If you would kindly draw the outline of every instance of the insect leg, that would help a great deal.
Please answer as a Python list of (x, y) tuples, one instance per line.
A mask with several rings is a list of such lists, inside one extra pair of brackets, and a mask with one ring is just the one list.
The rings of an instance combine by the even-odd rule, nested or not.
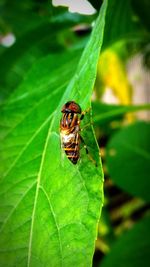
[(80, 134), (80, 136), (81, 141), (84, 145), (84, 147), (86, 151), (86, 154), (90, 153), (89, 152), (84, 140)]
[(91, 122), (83, 126), (80, 130), (81, 131), (82, 131), (91, 126), (92, 124), (93, 126), (93, 122)]
[(97, 168), (97, 163), (96, 162), (90, 154), (84, 140), (82, 136), (80, 134), (80, 139), (81, 141), (84, 145), (85, 151), (86, 149), (86, 154), (88, 154), (89, 159), (94, 163)]

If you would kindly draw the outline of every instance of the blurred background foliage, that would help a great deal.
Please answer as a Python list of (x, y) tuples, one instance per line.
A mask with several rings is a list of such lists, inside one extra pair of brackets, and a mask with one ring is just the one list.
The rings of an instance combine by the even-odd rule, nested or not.
[[(150, 243), (148, 236), (150, 221), (149, 217), (150, 213), (150, 181), (149, 177), (150, 169), (150, 152), (149, 96), (150, 75), (149, 77), (150, 59), (150, 23), (149, 16), (150, 4), (149, 0), (126, 0), (111, 0), (108, 6), (102, 52), (99, 59), (95, 86), (92, 98), (93, 114), (93, 121), (98, 142), (100, 147), (105, 177), (105, 201), (101, 219), (98, 228), (98, 234), (93, 261), (93, 267), (108, 266), (148, 266)], [(67, 7), (56, 7), (49, 1), (32, 0), (18, 1), (0, 0), (0, 60), (1, 64), (0, 73), (0, 81), (1, 89), (0, 94), (1, 104), (5, 103), (15, 89), (25, 78), (31, 67), (48, 54), (60, 54), (64, 52), (69, 53), (73, 51), (78, 59), (87, 42), (102, 2), (93, 0), (89, 1), (96, 11), (89, 15), (78, 13), (69, 13)], [(79, 11), (81, 6), (77, 4)]]

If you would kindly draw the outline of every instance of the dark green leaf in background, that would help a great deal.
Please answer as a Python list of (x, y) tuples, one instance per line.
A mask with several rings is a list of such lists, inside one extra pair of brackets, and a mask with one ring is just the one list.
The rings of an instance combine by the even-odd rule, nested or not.
[(144, 1), (136, 0), (131, 0), (132, 7), (133, 7), (136, 13), (141, 19), (142, 23), (146, 26), (147, 30), (150, 31), (150, 24), (149, 15), (150, 5), (150, 1), (148, 0), (142, 0)]
[(130, 112), (134, 112), (142, 110), (150, 110), (150, 104), (140, 105), (125, 105), (127, 106), (119, 105), (113, 105), (96, 102), (94, 102), (92, 103), (93, 113), (93, 120), (94, 126), (99, 126), (103, 124), (107, 124), (112, 121), (116, 119), (121, 117), (123, 115)]
[(104, 48), (120, 40), (136, 40), (140, 39), (145, 35), (145, 31), (142, 26), (141, 22), (137, 19), (135, 19), (135, 15), (131, 5), (131, 1), (129, 0), (124, 1), (124, 0), (112, 0), (108, 2), (108, 6), (106, 18), (107, 23), (106, 24), (105, 30), (104, 41), (103, 46)]
[(40, 25), (42, 21), (45, 22), (49, 20), (52, 15), (53, 5), (52, 7), (51, 1), (43, 0), (41, 4), (39, 0), (36, 1), (32, 0), (19, 1), (17, 0), (10, 1), (8, 0), (4, 0), (0, 1), (0, 12), (1, 16), (0, 25), (0, 31), (4, 34), (8, 34), (6, 33), (12, 32), (15, 36), (17, 38), (22, 35), (26, 32), (31, 30)]
[(126, 191), (132, 195), (143, 198), (145, 201), (150, 201), (150, 192), (149, 194), (150, 182), (149, 176), (150, 170), (150, 124), (145, 122), (138, 122), (123, 129), (117, 132), (112, 138), (108, 144), (107, 149), (106, 160), (110, 176), (116, 184)]
[(9, 48), (1, 55), (0, 60), (3, 67), (0, 70), (0, 83), (1, 89), (0, 93), (1, 101), (7, 98), (9, 95), (19, 84), (25, 77), (29, 70), (35, 62), (46, 55), (50, 53), (57, 53), (63, 51), (64, 49), (63, 45), (59, 41), (59, 35), (64, 29), (68, 29), (75, 25), (76, 21), (70, 20), (70, 21), (66, 20), (63, 22), (56, 22), (54, 23), (44, 22), (39, 25), (33, 29), (25, 33), (19, 38), (18, 38), (16, 42), (13, 46)]
[(116, 241), (116, 242), (113, 246), (111, 252), (106, 256), (104, 260), (100, 265), (100, 267), (130, 267), (134, 267), (149, 266), (149, 262), (150, 240), (149, 236), (150, 222), (150, 216), (143, 219), (136, 225), (130, 230), (121, 236), (121, 238)]
[[(81, 23), (86, 23), (88, 26), (95, 17), (91, 16), (85, 16), (78, 14), (72, 14), (66, 11), (67, 8), (63, 9), (56, 8), (52, 7), (49, 2), (47, 9), (52, 14), (48, 16), (42, 11), (45, 7), (46, 3), (36, 2), (31, 0), (22, 4), (17, 1), (13, 1), (9, 6), (9, 1), (4, 1), (2, 7), (0, 6), (2, 13), (2, 18), (4, 19), (14, 27), (8, 30), (7, 34), (11, 32), (15, 35), (16, 40), (14, 44), (9, 48), (5, 49), (3, 53), (1, 51), (0, 60), (1, 64), (4, 68), (0, 68), (0, 101), (5, 100), (27, 75), (29, 69), (31, 69), (32, 65), (36, 62), (41, 58), (51, 53), (58, 53), (63, 51), (72, 46), (78, 39), (73, 30), (73, 26), (77, 25)], [(66, 32), (70, 36), (67, 38), (66, 43), (63, 43), (63, 39)], [(71, 33), (74, 38), (74, 43), (70, 37)], [(37, 11), (39, 8), (39, 13), (34, 11)], [(34, 18), (36, 13), (36, 19)], [(82, 46), (82, 48), (86, 45)]]
[(1, 108), (2, 115), (1, 122), (2, 129), (1, 134), (1, 172), (5, 174), (1, 177), (0, 190), (0, 261), (2, 267), (27, 266), (50, 267), (91, 266), (97, 227), (103, 200), (103, 176), (101, 164), (99, 160), (99, 152), (91, 126), (84, 136), (90, 151), (97, 163), (97, 167), (88, 157), (82, 148), (81, 153), (81, 159), (75, 167), (65, 156), (61, 157), (59, 130), (60, 111), (63, 104), (69, 100), (75, 100), (81, 105), (82, 109), (90, 108), (90, 99), (96, 75), (96, 68), (103, 37), (107, 1), (104, 1), (102, 8), (89, 42), (82, 56), (76, 72), (78, 57), (70, 53), (48, 56), (37, 63), (29, 73), (25, 79)]
[[(17, 41), (13, 46), (9, 48), (2, 54), (0, 59), (3, 66), (0, 70), (1, 97), (1, 101), (9, 96), (9, 95), (17, 86), (22, 80), (28, 71), (28, 70), (36, 60), (40, 58), (49, 52), (49, 51), (54, 52), (57, 47), (55, 40), (57, 35), (52, 31), (53, 27), (51, 27), (49, 23), (43, 23), (41, 25), (30, 31), (29, 31), (22, 36)], [(58, 29), (56, 26), (56, 31)]]

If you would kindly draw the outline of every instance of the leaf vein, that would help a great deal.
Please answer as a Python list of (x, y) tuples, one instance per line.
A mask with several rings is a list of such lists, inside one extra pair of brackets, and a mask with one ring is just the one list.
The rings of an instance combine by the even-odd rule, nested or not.
[(34, 185), (36, 181), (34, 181), (31, 185), (25, 192), (13, 208), (8, 215), (4, 221), (1, 228), (0, 229), (0, 234), (2, 232), (4, 228), (8, 221), (15, 211), (18, 206), (27, 194), (32, 188)]

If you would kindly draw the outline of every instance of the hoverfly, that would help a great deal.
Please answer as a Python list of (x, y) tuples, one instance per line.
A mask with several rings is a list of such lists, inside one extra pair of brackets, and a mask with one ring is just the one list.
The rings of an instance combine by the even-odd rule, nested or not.
[[(83, 119), (85, 112), (82, 112), (81, 107), (77, 103), (73, 101), (69, 101), (63, 106), (61, 112), (63, 113), (62, 117), (60, 121), (60, 127), (61, 143), (62, 147), (66, 154), (68, 158), (73, 164), (77, 164), (78, 160), (80, 156), (80, 142), (82, 141), (84, 142), (79, 132), (80, 132), (80, 121)], [(88, 152), (86, 147), (85, 145), (86, 151), (87, 154)], [(79, 116), (80, 113), (80, 118)]]

